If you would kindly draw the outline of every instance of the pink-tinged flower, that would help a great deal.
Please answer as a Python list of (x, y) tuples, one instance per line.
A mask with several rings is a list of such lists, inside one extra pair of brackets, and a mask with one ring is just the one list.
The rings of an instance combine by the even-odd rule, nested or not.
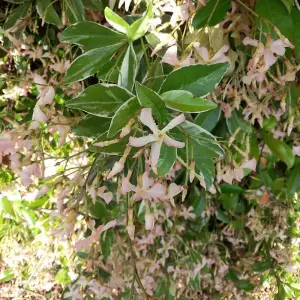
[(140, 121), (154, 133), (147, 136), (139, 137), (138, 138), (132, 137), (129, 138), (129, 145), (136, 147), (141, 147), (151, 143), (151, 153), (150, 157), (151, 167), (155, 174), (157, 174), (157, 166), (160, 154), (162, 143), (164, 143), (169, 146), (172, 146), (178, 148), (183, 148), (185, 145), (185, 143), (177, 141), (168, 136), (167, 132), (173, 128), (184, 122), (185, 120), (184, 114), (179, 115), (169, 122), (169, 124), (160, 131), (152, 116), (152, 108), (144, 108), (141, 112), (140, 117)]
[(42, 176), (42, 171), (40, 167), (37, 163), (35, 163), (22, 168), (24, 169), (20, 172), (20, 176), (22, 184), (26, 187), (33, 183), (34, 179), (43, 177)]
[(195, 219), (196, 217), (196, 216), (193, 212), (192, 214), (193, 208), (192, 206), (191, 206), (187, 208), (185, 206), (181, 206), (182, 210), (179, 215), (183, 217), (186, 220), (191, 219)]
[(127, 146), (123, 155), (119, 161), (115, 163), (112, 169), (108, 175), (107, 174), (107, 179), (109, 179), (113, 177), (117, 174), (123, 170), (124, 166), (126, 160), (128, 155), (129, 155), (131, 148), (130, 146)]
[(292, 151), (295, 156), (300, 156), (300, 146), (293, 146)]
[(167, 196), (163, 197), (163, 200), (170, 200), (171, 204), (175, 207), (174, 197), (183, 191), (184, 189), (183, 187), (178, 185), (174, 183), (171, 183), (168, 188)]
[(214, 64), (219, 63), (230, 62), (230, 59), (224, 54), (229, 50), (229, 46), (227, 45), (222, 46), (217, 52), (217, 53), (210, 57), (208, 49), (205, 47), (200, 47), (200, 43), (196, 42), (195, 44), (194, 42), (194, 47), (198, 54), (199, 54), (200, 58), (198, 62), (200, 64)]
[(135, 193), (133, 197), (134, 200), (151, 199), (162, 198), (166, 193), (166, 189), (164, 185), (160, 183), (155, 183), (154, 180), (149, 177), (148, 172), (145, 172), (139, 179), (139, 181), (138, 186), (134, 188)]
[(107, 204), (108, 204), (112, 201), (113, 197), (113, 195), (111, 191), (106, 192), (104, 191), (108, 188), (105, 186), (103, 186), (96, 189), (94, 186), (91, 186), (88, 190), (92, 198), (93, 203), (95, 204), (98, 196), (103, 199), (106, 203)]
[(77, 250), (78, 251), (82, 249), (89, 250), (90, 247), (92, 243), (97, 241), (99, 240), (102, 233), (103, 232), (107, 230), (116, 226), (117, 225), (117, 221), (115, 220), (113, 220), (109, 222), (105, 225), (101, 225), (97, 228), (95, 228), (95, 221), (93, 220), (88, 223), (88, 227), (90, 228), (92, 232), (90, 236), (88, 238), (78, 241), (75, 245), (75, 246)]
[(173, 45), (175, 46), (170, 47), (165, 53), (162, 59), (162, 62), (178, 67), (183, 66), (190, 65), (195, 63), (195, 61), (191, 58), (192, 52), (182, 61), (178, 59), (177, 54), (177, 45)]
[(148, 230), (152, 230), (154, 227), (154, 217), (152, 213), (146, 213), (145, 216), (145, 229)]
[(122, 138), (126, 136), (130, 133), (132, 125), (133, 125), (135, 121), (132, 117), (132, 119), (130, 119), (127, 125), (123, 128), (122, 128), (120, 136), (120, 138)]

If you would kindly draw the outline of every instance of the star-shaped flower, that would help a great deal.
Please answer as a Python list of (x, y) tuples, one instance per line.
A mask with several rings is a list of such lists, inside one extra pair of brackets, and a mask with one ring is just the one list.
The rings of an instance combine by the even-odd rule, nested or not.
[(160, 154), (161, 147), (164, 142), (167, 146), (172, 146), (178, 148), (183, 148), (185, 145), (185, 143), (177, 141), (167, 135), (167, 132), (178, 125), (184, 122), (185, 118), (184, 114), (179, 115), (169, 122), (170, 123), (161, 130), (159, 129), (152, 116), (152, 108), (144, 108), (141, 112), (140, 117), (140, 121), (154, 133), (146, 136), (140, 137), (134, 138), (136, 137), (130, 137), (129, 142), (130, 145), (136, 147), (141, 147), (147, 144), (151, 143), (151, 153), (150, 160), (153, 171), (157, 174), (157, 166)]

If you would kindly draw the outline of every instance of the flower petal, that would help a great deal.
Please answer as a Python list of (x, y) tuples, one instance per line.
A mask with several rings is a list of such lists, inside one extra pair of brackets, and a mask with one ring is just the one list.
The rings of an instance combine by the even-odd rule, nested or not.
[(278, 54), (276, 55), (283, 56), (285, 53), (285, 46), (286, 46), (284, 42), (280, 39), (274, 41), (272, 41), (270, 45), (270, 49), (272, 52), (273, 53)]
[(160, 154), (161, 146), (162, 146), (162, 142), (159, 141), (152, 144), (151, 149), (151, 155), (150, 159), (151, 163), (151, 167), (155, 174), (157, 174), (157, 166)]
[(248, 37), (247, 37), (243, 40), (243, 44), (246, 45), (250, 45), (256, 47), (258, 46), (258, 40), (255, 40)]
[(150, 108), (145, 108), (141, 110), (140, 119), (141, 122), (150, 129), (155, 134), (156, 134), (160, 131), (159, 130), (152, 116), (152, 109)]
[(161, 61), (174, 66), (178, 66), (180, 62), (179, 61), (177, 57), (177, 45), (174, 45), (167, 49), (167, 50), (164, 55)]
[(151, 134), (146, 136), (135, 138), (137, 137), (130, 137), (129, 140), (129, 145), (136, 147), (141, 147), (149, 143), (151, 143), (157, 140), (156, 136), (153, 134)]
[(152, 198), (160, 198), (164, 197), (166, 193), (166, 189), (164, 185), (160, 183), (157, 183), (153, 185), (154, 186), (149, 189), (149, 194), (151, 197)]
[(153, 185), (154, 181), (154, 180), (150, 178), (148, 172), (145, 172), (142, 177), (142, 188), (143, 190), (147, 189), (151, 186)]
[(177, 141), (170, 137), (166, 135), (163, 140), (163, 141), (166, 145), (171, 146), (178, 148), (182, 148), (185, 147), (185, 143), (183, 142), (181, 142)]
[(162, 133), (165, 133), (173, 128), (177, 126), (185, 121), (185, 117), (184, 114), (181, 114), (179, 115), (169, 122), (169, 123), (166, 127), (161, 130)]

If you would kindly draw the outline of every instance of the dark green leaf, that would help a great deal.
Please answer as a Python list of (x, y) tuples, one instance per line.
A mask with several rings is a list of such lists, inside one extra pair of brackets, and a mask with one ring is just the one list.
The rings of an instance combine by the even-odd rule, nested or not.
[(300, 165), (295, 165), (295, 166), (291, 171), (288, 177), (287, 186), (287, 188), (289, 192), (289, 194), (293, 195), (295, 193), (299, 191), (300, 191)]
[(292, 34), (291, 41), (295, 47), (294, 51), (298, 63), (300, 63), (300, 30), (298, 30), (300, 27), (300, 11), (294, 7), (291, 12), (291, 17), (293, 24), (293, 29), (291, 32)]
[(282, 141), (275, 139), (269, 134), (265, 132), (262, 132), (261, 135), (266, 144), (273, 154), (279, 158), (282, 161), (290, 168), (294, 165), (295, 158), (290, 147)]
[(138, 100), (141, 106), (145, 108), (151, 108), (153, 114), (156, 119), (161, 124), (168, 119), (168, 112), (165, 106), (165, 104), (159, 95), (155, 92), (137, 82), (136, 83), (136, 91)]
[(244, 120), (242, 115), (238, 110), (234, 110), (232, 113), (232, 114), (231, 118), (227, 118), (226, 121), (229, 132), (233, 135), (236, 131), (236, 130), (240, 129), (242, 132), (250, 134), (252, 132), (252, 128), (250, 124)]
[(102, 1), (103, 0), (83, 0), (83, 5), (87, 8), (97, 11), (100, 11), (103, 15), (104, 9), (104, 5)]
[(230, 219), (219, 207), (217, 210), (217, 219), (218, 219), (224, 223), (226, 223), (224, 224), (230, 223)]
[(91, 115), (88, 115), (83, 119), (76, 125), (72, 127), (72, 131), (78, 136), (82, 136), (91, 137), (100, 136), (103, 134), (107, 133), (110, 125), (111, 119), (107, 118), (99, 117)]
[(74, 99), (70, 100), (65, 105), (70, 108), (82, 110), (86, 112), (97, 116), (108, 117), (112, 117), (119, 108), (124, 103), (134, 95), (130, 94), (126, 89), (116, 85), (102, 84), (98, 84), (90, 86), (86, 89)]
[(83, 80), (89, 77), (94, 74), (99, 70), (102, 65), (109, 61), (112, 56), (118, 49), (120, 45), (115, 45), (111, 46), (107, 46), (102, 48), (96, 49), (91, 50), (83, 54), (73, 61), (73, 62), (67, 71), (64, 79), (66, 83), (71, 83), (71, 82)]
[(244, 192), (244, 189), (241, 187), (237, 185), (233, 185), (225, 183), (224, 184), (220, 184), (219, 187), (222, 193), (229, 194), (239, 194)]
[(293, 9), (294, 0), (281, 0), (281, 1), (285, 6), (289, 13), (291, 13), (292, 7)]
[(207, 65), (191, 65), (182, 67), (175, 70), (169, 74), (163, 83), (161, 88), (160, 93), (164, 93), (168, 91), (175, 90), (185, 90), (191, 92), (194, 96), (199, 97), (205, 96), (213, 91), (222, 78), (226, 72), (230, 64), (224, 63), (219, 64)]
[(223, 194), (217, 199), (222, 202), (222, 207), (223, 205), (224, 209), (228, 211), (233, 210), (235, 209), (238, 202), (239, 197), (238, 194)]
[(5, 23), (3, 27), (4, 29), (5, 31), (13, 26), (24, 17), (27, 15), (31, 2), (30, 4), (30, 1), (19, 6), (11, 12), (7, 18)]
[(193, 201), (193, 209), (194, 207), (193, 211), (196, 215), (197, 217), (201, 216), (201, 215), (204, 210), (206, 206), (206, 202), (204, 194), (201, 195), (196, 197), (195, 198)]
[(3, 0), (6, 2), (17, 4), (21, 4), (28, 1), (29, 0)]
[(128, 34), (127, 33), (129, 26), (127, 22), (121, 17), (115, 13), (108, 7), (106, 7), (105, 10), (105, 17), (107, 21), (113, 28), (122, 33)]
[(263, 272), (271, 268), (272, 262), (273, 261), (267, 260), (269, 261), (265, 261), (256, 263), (252, 266), (252, 270), (256, 272)]
[(160, 155), (157, 167), (159, 177), (160, 176), (164, 176), (168, 173), (175, 163), (177, 156), (177, 148), (173, 147), (168, 147), (167, 145), (163, 144), (162, 145)]
[(109, 256), (111, 252), (111, 248), (113, 244), (115, 239), (114, 238), (114, 231), (111, 229), (110, 229), (105, 232), (105, 233), (101, 235), (100, 239), (100, 243), (102, 254), (103, 254), (105, 259)]
[(71, 42), (76, 44), (83, 45), (86, 51), (97, 48), (100, 48), (112, 45), (118, 45), (120, 46), (126, 42), (126, 36), (96, 23), (87, 21), (75, 24), (65, 29), (60, 37), (60, 42)]
[(194, 27), (198, 29), (203, 27), (206, 26), (214, 26), (220, 23), (224, 18), (230, 6), (231, 1), (229, 0), (210, 0), (205, 6), (198, 9), (193, 19), (192, 23)]
[(214, 109), (218, 106), (216, 104), (208, 100), (200, 98), (194, 98), (192, 93), (182, 90), (173, 90), (165, 93), (161, 95), (162, 98), (165, 102), (167, 106), (168, 107), (174, 110), (176, 110), (182, 112), (194, 113), (203, 111), (207, 111), (213, 109)]
[(147, 87), (148, 87), (154, 91), (158, 93), (164, 80), (164, 73), (163, 69), (162, 64), (159, 60), (156, 60), (151, 66), (149, 70), (148, 71), (146, 83)]
[(62, 26), (62, 24), (61, 20), (54, 9), (51, 0), (38, 0), (36, 1), (37, 11), (41, 18), (42, 18), (48, 23), (53, 24), (57, 26)]
[(141, 107), (137, 99), (137, 97), (132, 97), (119, 108), (112, 119), (109, 130), (108, 137), (112, 137), (124, 127), (128, 124), (129, 120), (135, 116), (140, 109)]
[(216, 107), (216, 108), (209, 111), (199, 113), (195, 119), (194, 122), (196, 124), (208, 131), (210, 132), (213, 130), (217, 123), (219, 119), (221, 114), (221, 110), (220, 107)]
[(85, 10), (83, 4), (81, 0), (64, 0), (65, 5), (68, 18), (69, 18), (69, 20), (72, 24), (74, 23), (81, 22), (85, 21)]
[(133, 47), (131, 43), (128, 47), (122, 63), (118, 80), (118, 84), (130, 91), (132, 91), (134, 84), (137, 71), (137, 60), (135, 52)]

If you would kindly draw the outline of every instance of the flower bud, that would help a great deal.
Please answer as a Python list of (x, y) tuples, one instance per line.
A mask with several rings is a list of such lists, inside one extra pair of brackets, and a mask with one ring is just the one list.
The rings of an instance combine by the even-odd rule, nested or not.
[(148, 230), (152, 230), (154, 227), (154, 218), (153, 214), (149, 213), (146, 213), (145, 218), (145, 229)]

